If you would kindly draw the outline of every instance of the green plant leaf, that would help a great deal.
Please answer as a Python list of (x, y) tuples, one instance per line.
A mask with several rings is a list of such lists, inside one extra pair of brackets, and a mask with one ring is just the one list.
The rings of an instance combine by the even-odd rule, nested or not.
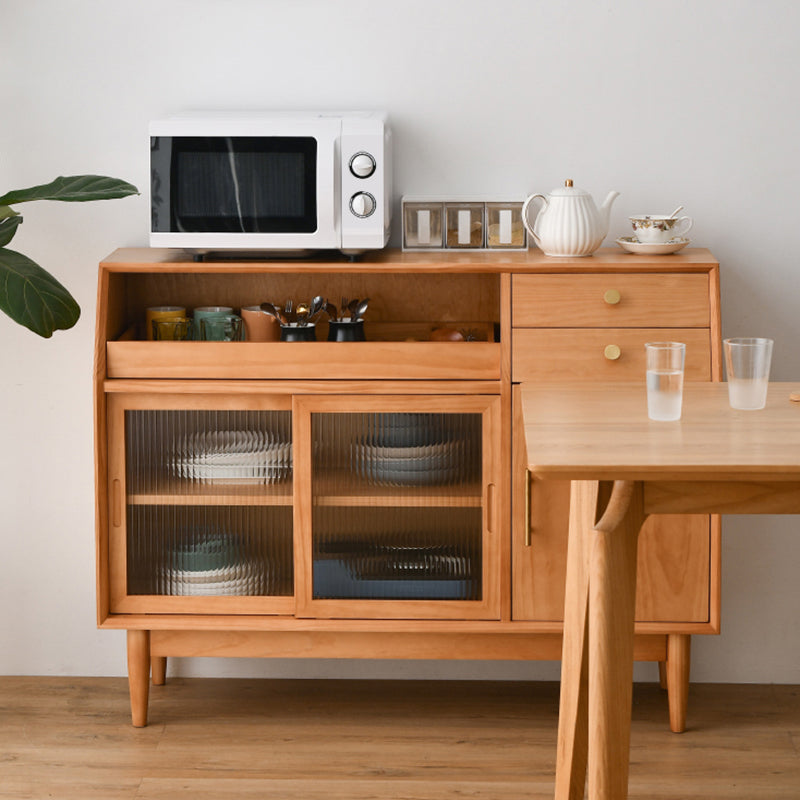
[(80, 317), (80, 307), (71, 295), (54, 277), (33, 261), (20, 253), (1, 247), (0, 252), (0, 309), (16, 322), (45, 338), (49, 338), (55, 330), (72, 328)]
[(52, 200), (74, 202), (79, 202), (120, 198), (139, 193), (137, 188), (131, 184), (111, 177), (91, 175), (59, 177), (50, 183), (10, 192), (0, 197), (0, 206), (37, 200)]
[(15, 234), (16, 230), (23, 220), (22, 216), (14, 216), (0, 220), (0, 248), (4, 247), (11, 241)]

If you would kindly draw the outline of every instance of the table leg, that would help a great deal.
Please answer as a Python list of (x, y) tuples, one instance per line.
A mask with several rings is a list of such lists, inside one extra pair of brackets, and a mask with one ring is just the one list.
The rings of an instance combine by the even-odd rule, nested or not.
[(589, 588), (590, 532), (597, 518), (599, 487), (598, 483), (573, 481), (571, 485), (564, 623), (555, 791), (555, 800), (584, 800), (588, 743), (588, 599)]
[(589, 587), (589, 739), (588, 770), (589, 800), (622, 800), (627, 799), (632, 695), (634, 627), (638, 534), (646, 517), (643, 504), (643, 485), (639, 482), (616, 481), (605, 513), (592, 532)]

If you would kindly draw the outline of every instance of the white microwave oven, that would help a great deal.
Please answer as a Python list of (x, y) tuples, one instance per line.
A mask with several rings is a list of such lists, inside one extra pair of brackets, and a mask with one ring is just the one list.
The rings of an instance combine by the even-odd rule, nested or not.
[(381, 112), (282, 112), (191, 114), (150, 122), (151, 160), (151, 246), (182, 248), (198, 254), (232, 251), (263, 252), (296, 252), (337, 249), (351, 255), (387, 246), (391, 220), (391, 134), (386, 114)]

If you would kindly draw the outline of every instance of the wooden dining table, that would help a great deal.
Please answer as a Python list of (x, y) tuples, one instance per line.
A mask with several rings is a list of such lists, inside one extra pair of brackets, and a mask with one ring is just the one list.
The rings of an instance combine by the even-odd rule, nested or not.
[(665, 513), (800, 514), (800, 383), (770, 383), (766, 408), (746, 411), (730, 408), (726, 383), (686, 383), (680, 421), (659, 422), (648, 419), (645, 382), (639, 382), (598, 384), (589, 382), (523, 384), (521, 391), (528, 469), (539, 479), (571, 479), (571, 494), (562, 669), (555, 790), (556, 800), (583, 800), (587, 776), (589, 800), (624, 800), (628, 795), (637, 551), (638, 534), (647, 515)]

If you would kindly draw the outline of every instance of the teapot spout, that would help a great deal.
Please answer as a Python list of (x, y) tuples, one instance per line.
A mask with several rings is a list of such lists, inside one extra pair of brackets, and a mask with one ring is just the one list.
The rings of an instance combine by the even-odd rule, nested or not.
[(610, 191), (605, 199), (599, 209), (600, 217), (602, 221), (603, 229), (603, 236), (607, 235), (610, 222), (610, 215), (611, 207), (614, 201), (619, 195), (620, 193), (616, 191)]

